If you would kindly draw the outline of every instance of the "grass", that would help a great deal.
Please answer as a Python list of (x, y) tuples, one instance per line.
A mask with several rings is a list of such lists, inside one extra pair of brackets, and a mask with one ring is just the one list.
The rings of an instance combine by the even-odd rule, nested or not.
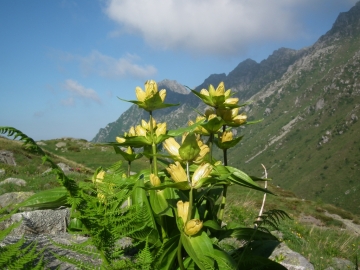
[[(336, 257), (346, 259), (354, 263), (356, 256), (360, 257), (360, 236), (345, 230), (342, 222), (327, 216), (323, 213), (327, 211), (330, 213), (339, 215), (343, 218), (359, 221), (359, 217), (349, 212), (331, 205), (296, 198), (291, 192), (270, 186), (270, 190), (274, 192), (277, 196), (267, 195), (264, 211), (274, 209), (280, 209), (286, 211), (292, 219), (285, 219), (280, 222), (279, 229), (282, 240), (293, 250), (301, 254), (310, 262), (314, 265), (315, 269), (324, 269), (332, 265), (332, 258)], [(247, 226), (252, 226), (260, 208), (263, 195), (262, 192), (252, 191), (239, 187), (235, 186), (229, 190), (229, 202), (227, 206), (225, 221), (235, 221)], [(301, 221), (301, 216), (311, 216), (318, 219), (324, 226), (319, 226)]]
[[(358, 216), (350, 212), (329, 204), (325, 204), (321, 200), (315, 201), (306, 200), (297, 198), (294, 193), (270, 184), (269, 189), (278, 196), (267, 195), (267, 198), (264, 211), (275, 209), (280, 209), (286, 211), (292, 219), (281, 220), (279, 228), (282, 240), (293, 250), (300, 253), (312, 263), (316, 269), (324, 269), (330, 265), (333, 257), (343, 258), (354, 262), (355, 255), (360, 256), (360, 237), (345, 231), (341, 222), (325, 215), (326, 211), (332, 214), (336, 214), (345, 219), (349, 219), (359, 224), (360, 220)], [(21, 178), (27, 181), (27, 185), (22, 187), (11, 184), (0, 185), (0, 195), (8, 192), (21, 191), (32, 191), (37, 192), (59, 186), (54, 175), (49, 174), (43, 175), (43, 172), (49, 168), (46, 164), (43, 164), (39, 156), (24, 149), (19, 142), (0, 138), (0, 149), (5, 149), (13, 152), (18, 165), (14, 167), (9, 165), (0, 164), (0, 168), (6, 169), (6, 176), (0, 176), (0, 182), (9, 177)], [(45, 141), (46, 145), (42, 146), (52, 157), (56, 163), (62, 162), (74, 167), (81, 167), (84, 173), (71, 175), (75, 180), (80, 181), (90, 178), (93, 170), (97, 168), (96, 162), (100, 162), (105, 168), (119, 160), (119, 156), (114, 153), (109, 146), (105, 151), (102, 145), (92, 145), (90, 149), (82, 149), (75, 140), (67, 145), (76, 150), (57, 151), (55, 146), (60, 140)], [(226, 222), (233, 221), (251, 227), (258, 214), (263, 197), (263, 193), (232, 185), (228, 190), (228, 196), (224, 221)], [(316, 226), (301, 222), (301, 216), (313, 216), (324, 226)], [(146, 160), (139, 160), (137, 167), (147, 166)]]

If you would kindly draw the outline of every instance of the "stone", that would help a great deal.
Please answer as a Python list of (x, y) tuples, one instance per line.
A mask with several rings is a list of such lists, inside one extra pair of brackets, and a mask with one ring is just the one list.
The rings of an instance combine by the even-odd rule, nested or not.
[[(9, 192), (11, 193), (6, 193), (0, 196), (0, 208), (4, 208), (4, 207), (9, 205), (21, 203), (22, 202), (34, 195), (34, 192)], [(10, 207), (9, 210), (12, 210), (13, 207)]]
[[(67, 175), (71, 173), (74, 173), (73, 169), (71, 167), (66, 164), (62, 163), (60, 163), (56, 164), (60, 167), (63, 172)], [(44, 172), (42, 174), (44, 175), (50, 173), (52, 169), (50, 169), (52, 168), (48, 169)]]
[(26, 186), (26, 181), (22, 179), (16, 178), (8, 178), (4, 180), (5, 181), (0, 182), (0, 185), (7, 184), (7, 183), (11, 183), (18, 186)]
[(0, 150), (0, 162), (3, 163), (14, 166), (16, 166), (16, 162), (13, 156), (13, 153), (9, 151), (5, 150)]
[(62, 148), (66, 147), (67, 143), (65, 142), (58, 142), (55, 146), (58, 148)]
[(70, 209), (65, 209), (53, 210), (49, 209), (47, 210), (39, 210), (29, 211), (13, 214), (9, 219), (5, 221), (0, 224), (0, 230), (3, 230), (7, 228), (12, 224), (16, 222), (22, 221), (20, 225), (12, 231), (9, 235), (16, 236), (26, 234), (24, 235), (41, 234), (58, 234), (66, 232), (66, 229), (69, 223), (70, 217)]
[(335, 270), (352, 269), (356, 269), (355, 266), (355, 264), (345, 259), (339, 258), (332, 258), (331, 264), (332, 265), (328, 267), (324, 270)]
[(314, 266), (304, 257), (300, 254), (292, 250), (283, 242), (277, 247), (276, 247), (272, 254), (269, 258), (273, 260), (274, 260), (276, 256), (279, 257), (284, 257), (284, 260), (283, 260), (279, 263), (289, 270), (314, 270)]

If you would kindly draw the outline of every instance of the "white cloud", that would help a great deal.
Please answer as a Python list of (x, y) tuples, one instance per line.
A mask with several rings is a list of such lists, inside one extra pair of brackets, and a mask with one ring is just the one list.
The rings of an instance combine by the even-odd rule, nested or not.
[(139, 56), (129, 54), (124, 57), (120, 58), (114, 58), (110, 56), (105, 55), (97, 51), (93, 51), (90, 55), (83, 57), (75, 57), (80, 63), (82, 71), (87, 75), (92, 74), (96, 74), (103, 77), (115, 79), (120, 78), (127, 77), (144, 78), (153, 77), (157, 71), (155, 67), (150, 65), (144, 65), (142, 66), (135, 63), (135, 62), (140, 60)]
[(61, 101), (61, 104), (65, 106), (71, 106), (75, 105), (75, 98), (77, 98), (81, 99), (85, 101), (90, 100), (100, 104), (101, 100), (97, 94), (94, 90), (90, 88), (86, 88), (74, 80), (69, 79), (65, 81), (64, 88), (65, 90), (69, 91), (70, 95), (71, 96), (66, 99)]
[(322, 8), (329, 9), (329, 7), (338, 8), (341, 3), (354, 3), (358, 0), (336, 0), (332, 1), (326, 0), (278, 0), (274, 1), (264, 0), (155, 0), (109, 0), (105, 11), (107, 15), (121, 26), (121, 30), (115, 31), (110, 35), (123, 32), (140, 35), (152, 46), (164, 49), (186, 49), (196, 53), (210, 53), (231, 54), (237, 51), (251, 48), (253, 44), (266, 42), (292, 40), (306, 35), (301, 21), (302, 17), (314, 11), (319, 12), (318, 16), (323, 16)]

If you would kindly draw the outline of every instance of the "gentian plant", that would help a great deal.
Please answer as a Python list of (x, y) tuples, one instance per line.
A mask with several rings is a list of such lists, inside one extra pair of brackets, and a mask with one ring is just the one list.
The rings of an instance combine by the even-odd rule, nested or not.
[[(247, 104), (239, 104), (239, 99), (234, 97), (232, 91), (225, 89), (224, 83), (220, 83), (216, 89), (212, 86), (199, 92), (190, 90), (209, 107), (186, 127), (175, 130), (167, 130), (167, 123), (157, 123), (153, 116), (153, 111), (177, 105), (165, 103), (166, 89), (158, 91), (156, 82), (151, 80), (145, 83), (145, 89), (136, 86), (136, 100), (129, 101), (149, 113), (149, 117), (123, 134), (119, 134), (110, 145), (128, 162), (127, 172), (123, 171), (119, 163), (107, 169), (99, 168), (91, 180), (77, 183), (58, 171), (58, 178), (65, 188), (61, 196), (67, 196), (67, 203), (72, 209), (72, 220), (68, 230), (90, 236), (90, 244), (96, 247), (96, 252), (102, 260), (102, 269), (223, 269), (286, 269), (268, 258), (273, 250), (279, 243), (278, 239), (262, 226), (265, 220), (258, 216), (255, 226), (251, 228), (232, 222), (224, 223), (224, 213), (227, 202), (228, 186), (235, 185), (261, 192), (271, 193), (256, 183), (270, 180), (265, 178), (252, 177), (239, 169), (228, 165), (227, 151), (238, 144), (242, 138), (233, 136), (232, 128), (250, 124), (245, 113), (240, 113), (240, 109)], [(149, 161), (149, 167), (131, 175), (131, 164), (144, 155)], [(27, 206), (36, 206), (39, 201), (55, 201), (60, 199), (48, 198), (43, 194), (39, 194), (22, 205)], [(270, 223), (275, 227), (280, 217), (284, 217), (285, 213), (281, 211), (273, 211), (265, 217), (273, 216)], [(119, 245), (119, 240), (129, 236), (133, 245), (125, 249)], [(220, 148), (224, 157), (217, 161), (212, 154), (214, 146)], [(225, 241), (229, 238), (238, 240), (234, 246)], [(52, 163), (53, 169), (57, 170), (56, 165)]]

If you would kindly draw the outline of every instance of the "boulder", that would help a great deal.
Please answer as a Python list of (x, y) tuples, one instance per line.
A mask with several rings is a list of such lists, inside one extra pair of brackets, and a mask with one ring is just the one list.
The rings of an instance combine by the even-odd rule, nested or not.
[[(24, 201), (30, 197), (35, 193), (33, 192), (9, 192), (11, 193), (6, 193), (0, 196), (0, 208), (4, 208), (5, 206), (12, 205), (20, 203)], [(8, 209), (11, 210), (11, 209), (12, 208)]]
[(0, 182), (0, 185), (6, 184), (10, 183), (18, 186), (26, 186), (26, 181), (22, 179), (16, 178), (8, 178), (4, 180), (5, 181)]
[(355, 264), (345, 259), (339, 258), (332, 258), (331, 266), (326, 268), (325, 270), (335, 270), (352, 269), (356, 269), (355, 266)]
[(12, 215), (11, 218), (5, 221), (0, 224), (0, 230), (7, 228), (12, 224), (16, 222), (22, 221), (21, 224), (9, 234), (13, 236), (33, 234), (58, 234), (66, 232), (66, 229), (70, 219), (70, 209), (60, 209), (58, 210), (37, 210), (18, 213)]
[(9, 165), (16, 166), (16, 162), (13, 156), (13, 153), (9, 151), (5, 150), (0, 150), (0, 163), (4, 163)]
[(314, 266), (304, 257), (300, 254), (292, 250), (283, 242), (273, 251), (272, 256), (268, 257), (273, 260), (277, 257), (278, 258), (280, 257), (285, 258), (279, 263), (281, 264), (289, 270), (314, 270)]

